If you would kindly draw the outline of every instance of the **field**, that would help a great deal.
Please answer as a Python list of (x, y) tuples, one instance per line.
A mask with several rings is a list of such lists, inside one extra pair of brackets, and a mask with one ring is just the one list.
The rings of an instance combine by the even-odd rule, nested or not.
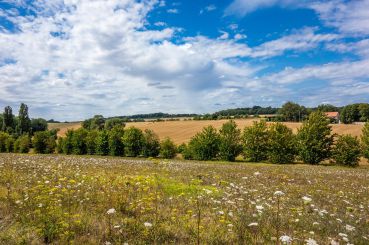
[[(202, 128), (209, 125), (213, 125), (213, 126), (218, 129), (228, 120), (214, 120), (210, 121), (176, 121), (154, 122), (141, 122), (127, 123), (126, 127), (133, 126), (137, 127), (143, 130), (146, 129), (151, 129), (158, 134), (160, 138), (170, 137), (176, 144), (186, 143), (198, 132), (202, 130)], [(353, 125), (337, 124), (333, 124), (332, 127), (333, 133), (342, 134), (350, 134), (354, 136), (360, 136), (362, 129), (363, 125)], [(49, 129), (56, 128), (60, 128), (59, 136), (63, 136), (68, 128), (72, 128), (75, 129), (81, 127), (80, 123), (64, 123), (60, 124), (49, 124)], [(252, 125), (253, 119), (237, 119), (235, 121), (241, 130), (246, 126)], [(295, 132), (297, 132), (297, 130), (301, 125), (301, 123), (284, 123), (289, 127)]]
[(200, 162), (188, 161), (79, 156), (0, 154), (0, 244), (164, 244), (274, 244), (282, 240), (298, 244), (369, 244), (369, 166), (363, 166), (354, 169), (348, 168), (302, 165), (280, 165), (245, 163)]

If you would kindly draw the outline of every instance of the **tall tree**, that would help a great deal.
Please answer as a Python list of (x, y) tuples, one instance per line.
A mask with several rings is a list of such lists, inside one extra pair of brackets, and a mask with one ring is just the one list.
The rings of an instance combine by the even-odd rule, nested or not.
[(3, 125), (2, 131), (6, 131), (11, 132), (14, 128), (14, 117), (12, 112), (12, 108), (10, 106), (6, 106), (4, 109), (3, 120)]
[(31, 121), (29, 117), (28, 111), (28, 107), (26, 104), (22, 103), (21, 103), (19, 111), (18, 120), (18, 133), (21, 135), (25, 133), (29, 133), (30, 131), (31, 125)]
[(232, 120), (228, 122), (223, 124), (221, 129), (219, 133), (220, 137), (219, 156), (222, 160), (229, 161), (235, 161), (235, 158), (240, 154), (242, 150), (241, 139), (241, 130), (237, 128), (237, 127), (236, 123)]

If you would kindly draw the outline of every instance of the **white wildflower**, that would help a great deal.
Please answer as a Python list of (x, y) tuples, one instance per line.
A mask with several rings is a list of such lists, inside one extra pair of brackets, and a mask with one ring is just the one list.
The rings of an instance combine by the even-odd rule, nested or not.
[(256, 172), (255, 171), (254, 176), (257, 176), (261, 174), (260, 172)]
[(312, 200), (312, 198), (305, 196), (302, 197), (302, 198), (305, 204), (307, 204), (311, 202)]
[(149, 228), (153, 226), (152, 223), (146, 222), (144, 224), (145, 227)]
[(263, 210), (265, 208), (261, 205), (256, 205), (256, 209), (259, 211)]
[(113, 214), (117, 211), (113, 208), (112, 208), (108, 210), (107, 213), (108, 215)]
[(277, 191), (273, 194), (276, 196), (282, 196), (286, 194), (281, 191)]
[(282, 243), (283, 244), (291, 244), (292, 242), (292, 238), (286, 235), (284, 235), (279, 238), (279, 239)]
[(252, 222), (254, 223), (251, 223), (248, 225), (249, 227), (258, 226), (258, 223), (256, 222)]
[(356, 228), (350, 225), (346, 224), (346, 226), (345, 227), (347, 231), (354, 231), (355, 229)]
[(309, 238), (308, 240), (304, 240), (306, 241), (306, 245), (318, 245), (318, 243), (313, 239)]

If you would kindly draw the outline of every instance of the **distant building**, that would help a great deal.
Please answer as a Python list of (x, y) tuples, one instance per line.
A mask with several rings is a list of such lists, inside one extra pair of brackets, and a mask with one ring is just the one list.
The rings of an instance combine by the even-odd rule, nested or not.
[(339, 112), (325, 112), (326, 117), (328, 117), (331, 121), (333, 123), (340, 123), (340, 116)]

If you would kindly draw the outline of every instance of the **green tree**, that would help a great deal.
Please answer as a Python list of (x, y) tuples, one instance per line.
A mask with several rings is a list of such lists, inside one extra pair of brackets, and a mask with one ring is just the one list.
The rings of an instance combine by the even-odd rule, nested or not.
[(123, 119), (117, 118), (110, 118), (112, 119), (107, 119), (104, 126), (106, 130), (110, 130), (117, 126), (124, 128), (125, 127), (125, 123)]
[(14, 125), (15, 127), (14, 120), (14, 116), (12, 112), (12, 108), (10, 106), (6, 106), (4, 109), (3, 120), (3, 125), (2, 131), (8, 132), (12, 133), (14, 130)]
[(123, 137), (123, 141), (125, 148), (125, 155), (130, 157), (134, 157), (139, 156), (142, 151), (144, 143), (144, 137), (142, 132), (140, 129), (133, 127), (129, 127), (125, 132)]
[(14, 137), (10, 136), (9, 136), (5, 143), (6, 148), (6, 152), (10, 153), (13, 152), (14, 152), (14, 144), (15, 140)]
[(30, 143), (31, 145), (30, 137), (27, 135), (22, 135), (15, 140), (14, 145), (14, 152), (21, 153), (28, 153), (30, 149)]
[(317, 111), (310, 114), (308, 120), (304, 121), (302, 127), (298, 130), (297, 139), (298, 154), (301, 160), (305, 163), (313, 164), (317, 164), (331, 156), (330, 155), (331, 151), (331, 147), (333, 143), (333, 137), (334, 137), (331, 133), (331, 128), (329, 125), (329, 120), (321, 111)]
[(96, 130), (89, 130), (86, 138), (86, 142), (87, 154), (92, 155), (96, 153), (96, 140), (98, 136), (98, 131)]
[(143, 153), (144, 157), (156, 157), (159, 155), (160, 151), (160, 141), (158, 135), (153, 132), (155, 131), (148, 129), (146, 129), (143, 134), (144, 141), (142, 153)]
[(9, 134), (4, 132), (0, 132), (0, 152), (6, 152), (6, 143), (8, 139), (10, 136)]
[(73, 140), (74, 130), (72, 129), (68, 129), (66, 133), (65, 137), (62, 141), (63, 145), (62, 146), (63, 153), (68, 155), (73, 153)]
[(21, 103), (19, 111), (18, 120), (18, 134), (21, 135), (25, 133), (29, 133), (31, 129), (31, 121), (29, 117), (28, 111), (28, 107), (26, 104), (22, 103)]
[(109, 153), (109, 135), (107, 131), (105, 130), (101, 130), (100, 132), (99, 130), (96, 140), (96, 154), (101, 155), (108, 155)]
[(160, 156), (163, 158), (167, 159), (171, 159), (175, 157), (177, 152), (177, 148), (173, 141), (168, 137), (161, 141), (160, 146)]
[(263, 161), (267, 159), (267, 154), (269, 145), (268, 134), (268, 130), (266, 122), (264, 121), (257, 122), (255, 121), (252, 126), (245, 127), (242, 137), (243, 147), (243, 154), (246, 160), (253, 162), (258, 162)]
[(222, 127), (219, 132), (220, 138), (219, 152), (219, 156), (221, 160), (230, 161), (235, 161), (235, 158), (242, 152), (241, 137), (241, 130), (237, 128), (237, 127), (236, 123), (232, 120), (228, 122), (223, 124)]
[(287, 163), (291, 163), (294, 161), (296, 152), (296, 143), (295, 136), (290, 128), (285, 125), (281, 123), (275, 123), (270, 126), (269, 133), (269, 145), (267, 154), (269, 162), (280, 164)]
[(361, 153), (360, 141), (359, 141), (357, 137), (354, 137), (350, 135), (340, 135), (337, 140), (333, 152), (333, 159), (336, 163), (336, 164), (354, 167), (359, 165), (359, 161)]
[(317, 109), (318, 110), (320, 110), (322, 112), (334, 112), (338, 111), (338, 108), (336, 106), (329, 104), (322, 104), (318, 106)]
[(369, 119), (369, 104), (367, 103), (363, 103), (358, 106), (358, 108), (360, 117), (360, 121), (363, 122), (367, 122)]
[(89, 130), (100, 130), (104, 129), (105, 123), (105, 118), (101, 115), (95, 115), (94, 117), (86, 120), (82, 123), (82, 127)]
[(219, 135), (216, 130), (213, 126), (206, 126), (208, 127), (204, 127), (202, 131), (198, 133), (193, 137), (192, 138), (188, 146), (188, 153), (192, 155), (191, 158), (198, 160), (210, 160), (216, 158), (219, 152), (219, 150), (220, 140)]
[(279, 115), (280, 113), (285, 121), (290, 121), (297, 122), (302, 120), (306, 117), (308, 113), (305, 107), (293, 102), (286, 102), (278, 112)]
[(358, 104), (352, 104), (344, 107), (341, 112), (340, 117), (341, 121), (346, 124), (349, 124), (360, 120), (359, 109)]
[(87, 147), (86, 140), (88, 133), (88, 131), (87, 130), (83, 128), (78, 128), (80, 129), (75, 130), (72, 137), (72, 142), (73, 154), (82, 155), (87, 154)]
[(56, 146), (55, 137), (48, 131), (38, 131), (40, 132), (36, 132), (33, 137), (32, 142), (33, 148), (34, 146), (35, 153), (46, 154), (54, 153)]
[(34, 119), (31, 119), (31, 132), (34, 133), (40, 131), (46, 131), (48, 128), (48, 124), (46, 120), (42, 118), (38, 118)]
[(109, 136), (109, 151), (110, 155), (115, 156), (123, 156), (124, 154), (124, 146), (123, 142), (124, 130), (122, 126), (117, 124), (109, 131), (108, 130)]
[(362, 134), (361, 138), (363, 150), (363, 156), (369, 160), (369, 121), (367, 122), (366, 122), (362, 130)]
[(57, 153), (61, 154), (65, 152), (63, 152), (64, 142), (64, 138), (62, 137), (58, 137), (57, 142), (57, 144), (56, 149)]

